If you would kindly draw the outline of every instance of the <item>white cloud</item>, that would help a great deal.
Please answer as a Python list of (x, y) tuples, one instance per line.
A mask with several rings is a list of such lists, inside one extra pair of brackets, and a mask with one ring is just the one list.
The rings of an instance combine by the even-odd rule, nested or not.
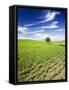
[(26, 36), (28, 29), (27, 27), (18, 26), (18, 39), (25, 39), (26, 37)]
[(30, 26), (35, 25), (41, 23), (47, 22), (55, 19), (56, 15), (59, 15), (60, 13), (61, 12), (52, 11), (54, 12), (49, 11), (44, 17), (41, 17), (46, 19), (43, 20), (32, 24), (28, 24), (24, 26)]
[(35, 31), (27, 32), (27, 34), (31, 34), (43, 32), (45, 30), (42, 29), (40, 30)]
[(55, 21), (53, 22), (49, 25), (42, 26), (38, 28), (33, 28), (36, 29), (51, 29), (60, 27), (56, 24), (58, 24), (58, 21)]
[(27, 34), (26, 33), (28, 29), (27, 27), (18, 26), (18, 33), (19, 31), (23, 34)]
[(40, 31), (38, 27), (36, 31), (35, 30), (31, 31), (29, 30), (32, 30), (26, 27), (18, 26), (18, 34), (19, 32), (23, 35), (30, 34), (39, 33), (44, 31), (44, 29), (40, 29)]
[(18, 31), (27, 30), (27, 27), (18, 26)]
[[(47, 31), (43, 29), (49, 29), (58, 28), (58, 27), (57, 23), (58, 25), (58, 21), (55, 21), (51, 23), (50, 25), (46, 26), (42, 26), (37, 28), (33, 28), (33, 30), (25, 26), (21, 27), (23, 26), (18, 26), (18, 37), (21, 38), (21, 37), (26, 38), (26, 35), (29, 35), (27, 34), (32, 35), (33, 34), (34, 35), (35, 33), (35, 36), (40, 36), (38, 37), (43, 38), (49, 35), (45, 34), (41, 34), (45, 32), (43, 31)], [(57, 31), (61, 31), (63, 29), (58, 30), (60, 29), (55, 30)], [(31, 30), (32, 30), (32, 31), (31, 32)]]
[(51, 25), (47, 26), (43, 26), (39, 28), (48, 29), (46, 28), (50, 29), (57, 28), (59, 27), (56, 25)]
[(55, 31), (59, 32), (60, 30), (60, 32), (65, 30), (63, 29), (58, 29)]
[(51, 23), (51, 25), (55, 25), (59, 23), (58, 21), (55, 21)]
[(45, 17), (44, 17), (46, 22), (50, 21), (56, 18), (55, 17), (55, 16), (61, 13), (57, 12), (52, 11), (54, 12), (49, 11)]
[(31, 24), (27, 24), (23, 26), (30, 26), (38, 24), (36, 23), (38, 22)]

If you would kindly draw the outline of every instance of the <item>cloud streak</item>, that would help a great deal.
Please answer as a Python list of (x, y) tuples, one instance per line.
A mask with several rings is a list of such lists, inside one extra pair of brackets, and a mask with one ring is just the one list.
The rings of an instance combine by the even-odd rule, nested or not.
[[(46, 29), (55, 29), (59, 27), (57, 24), (58, 24), (58, 21), (55, 21), (50, 24), (50, 25), (38, 27), (36, 28), (32, 28), (32, 29), (24, 26), (22, 27), (23, 26), (18, 26), (18, 33), (22, 35), (29, 34), (40, 33), (46, 31)], [(64, 29), (58, 29), (55, 31), (59, 32), (57, 31), (62, 31)], [(31, 31), (32, 30), (34, 31)]]
[(57, 21), (55, 21), (51, 23), (51, 24), (43, 26), (36, 28), (32, 28), (35, 29), (52, 29), (60, 27), (56, 24), (60, 23)]
[(20, 34), (24, 34), (22, 35), (27, 34), (31, 34), (44, 32), (44, 30), (42, 29), (39, 30), (39, 27), (38, 30), (34, 31), (36, 30), (30, 31), (31, 29), (24, 27), (18, 26), (18, 33)]
[(60, 32), (64, 31), (64, 29), (58, 29), (55, 31)]
[(49, 11), (44, 17), (41, 17), (45, 19), (43, 20), (35, 23), (24, 25), (25, 26), (29, 26), (27, 27), (31, 26), (36, 25), (38, 24), (47, 22), (55, 19), (56, 15), (59, 15), (60, 13), (61, 12), (56, 12), (52, 11), (54, 12)]
[(56, 15), (57, 15), (61, 14), (58, 12), (56, 12), (52, 11), (54, 12), (49, 11), (45, 17), (44, 17), (46, 22), (50, 21), (54, 19), (55, 19)]

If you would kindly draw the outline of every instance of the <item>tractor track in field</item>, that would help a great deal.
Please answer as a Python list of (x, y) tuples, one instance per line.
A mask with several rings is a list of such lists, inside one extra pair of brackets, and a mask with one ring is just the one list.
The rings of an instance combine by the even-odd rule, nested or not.
[[(46, 75), (47, 72), (46, 72), (46, 70), (44, 70), (45, 68), (42, 70), (43, 67), (41, 66), (40, 62), (39, 64), (38, 63), (36, 68), (37, 68), (35, 72), (35, 68), (31, 69), (30, 70), (26, 72), (26, 71), (19, 75), (20, 76), (19, 81), (20, 79), (25, 78), (25, 81), (29, 80), (29, 81), (36, 80), (39, 78), (39, 80), (41, 80), (40, 77), (44, 76), (45, 77), (46, 76), (47, 77)], [(56, 59), (57, 58), (58, 60), (54, 62), (53, 64), (51, 63), (50, 67), (48, 66), (48, 68), (47, 68), (50, 73), (50, 69), (54, 68), (56, 66), (56, 67), (60, 65), (62, 65), (60, 63), (62, 63), (62, 61), (59, 63), (59, 60), (61, 60), (62, 58), (58, 59), (62, 55), (63, 56), (63, 54), (59, 54), (59, 55), (57, 55), (56, 57), (53, 57), (52, 59), (49, 60)], [(25, 74), (24, 76), (21, 75)], [(27, 75), (27, 73), (30, 73)], [(51, 79), (53, 76), (50, 78)], [(37, 67), (39, 67), (38, 69)], [(44, 74), (42, 74), (43, 72)], [(48, 78), (45, 78), (48, 79)], [(31, 75), (33, 75), (31, 76)], [(26, 77), (26, 76), (28, 76)], [(41, 76), (39, 77), (39, 76)], [(52, 72), (52, 71), (51, 72)], [(26, 74), (25, 73), (26, 73)], [(42, 74), (42, 75), (41, 74)], [(25, 77), (24, 77), (25, 76)], [(37, 78), (37, 79), (36, 78)]]

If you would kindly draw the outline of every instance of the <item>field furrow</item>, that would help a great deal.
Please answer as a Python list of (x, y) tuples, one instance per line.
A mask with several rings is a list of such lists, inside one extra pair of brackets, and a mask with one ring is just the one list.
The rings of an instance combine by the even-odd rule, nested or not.
[(28, 41), (19, 41), (18, 44), (18, 80), (19, 82), (26, 81), (39, 81), (43, 80), (41, 81), (46, 80), (56, 80), (65, 79), (65, 48), (63, 45), (59, 45), (64, 43), (62, 42), (54, 42), (54, 43), (52, 42), (48, 44), (44, 42), (35, 41), (29, 40), (30, 41), (26, 40)]

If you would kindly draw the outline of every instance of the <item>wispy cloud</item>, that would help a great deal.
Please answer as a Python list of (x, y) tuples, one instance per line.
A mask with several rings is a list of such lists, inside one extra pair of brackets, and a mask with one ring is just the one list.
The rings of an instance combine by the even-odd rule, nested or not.
[(35, 30), (31, 31), (29, 30), (32, 30), (26, 27), (18, 26), (18, 33), (20, 34), (24, 34), (22, 35), (26, 34), (30, 34), (39, 33), (44, 31), (44, 29), (40, 29), (40, 31), (38, 27), (36, 31)]
[(44, 30), (42, 29), (40, 30), (28, 32), (26, 33), (28, 34), (32, 34), (44, 32)]
[(51, 29), (58, 28), (58, 26), (56, 25), (52, 25), (48, 26), (43, 26), (39, 28), (46, 29)]
[(60, 27), (56, 24), (60, 23), (57, 21), (53, 21), (51, 24), (42, 26), (37, 28), (32, 28), (35, 29), (52, 29)]
[(48, 13), (43, 17), (41, 18), (45, 19), (38, 22), (30, 24), (24, 25), (25, 26), (30, 26), (38, 24), (47, 22), (55, 19), (56, 15), (59, 15), (60, 13), (61, 12), (57, 12), (53, 11), (54, 12), (48, 11)]
[(60, 32), (64, 31), (64, 29), (58, 29), (55, 31)]
[(29, 24), (23, 25), (26, 26), (30, 26), (35, 25), (39, 22), (35, 22), (37, 23)]
[(29, 29), (26, 27), (18, 26), (18, 33), (20, 31), (25, 32)]
[(44, 28), (45, 29), (46, 28), (51, 29), (60, 27), (56, 24), (59, 22), (53, 22), (49, 25), (47, 26), (43, 26), (39, 28)]
[[(55, 21), (50, 24), (46, 26), (47, 25), (35, 28), (32, 28), (32, 29), (25, 26), (18, 26), (18, 34), (21, 35), (31, 34), (40, 33), (46, 31), (46, 29), (54, 29), (60, 27), (56, 24), (58, 24), (58, 21)], [(64, 29), (58, 29), (55, 31), (62, 31)]]
[(18, 26), (18, 37), (20, 38), (21, 37), (25, 37), (26, 33), (27, 33), (28, 29), (27, 27)]
[(59, 15), (60, 13), (61, 12), (56, 12), (52, 11), (54, 12), (49, 11), (45, 16), (46, 17), (42, 17), (45, 18), (46, 23), (47, 22), (52, 20), (55, 19), (56, 15)]

